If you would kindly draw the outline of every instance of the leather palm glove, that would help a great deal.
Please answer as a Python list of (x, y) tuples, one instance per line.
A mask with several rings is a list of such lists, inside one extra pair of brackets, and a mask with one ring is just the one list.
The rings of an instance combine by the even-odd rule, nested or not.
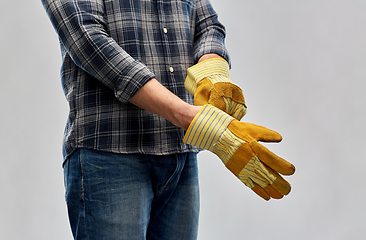
[(213, 58), (201, 62), (187, 69), (187, 77), (185, 81), (185, 89), (194, 96), (195, 105), (199, 106), (207, 104), (210, 104), (218, 108), (239, 120), (246, 114), (247, 108), (245, 104), (245, 101), (242, 90), (230, 80), (229, 71), (229, 65), (224, 59), (218, 58)]
[(280, 199), (285, 195), (289, 194), (292, 186), (279, 174), (286, 175), (292, 175), (295, 171), (295, 167), (290, 163), (271, 152), (257, 141), (268, 142), (279, 142), (283, 139), (280, 134), (267, 128), (249, 123), (240, 122), (214, 106), (209, 105), (205, 105), (195, 117), (192, 121), (184, 137), (183, 141), (188, 144), (196, 146), (200, 148), (208, 150), (216, 154), (222, 161), (225, 165), (237, 178), (261, 197), (267, 201), (271, 198)]

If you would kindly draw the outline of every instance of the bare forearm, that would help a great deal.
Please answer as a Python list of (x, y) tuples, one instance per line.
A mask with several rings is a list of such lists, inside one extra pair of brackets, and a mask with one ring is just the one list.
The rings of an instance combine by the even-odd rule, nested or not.
[(153, 78), (149, 81), (131, 98), (130, 102), (146, 110), (159, 115), (165, 118), (172, 123), (177, 126), (181, 128), (186, 130), (196, 114), (198, 113), (201, 107), (199, 106), (194, 106), (187, 103), (171, 92), (157, 81), (157, 80)]
[[(172, 123), (177, 126), (181, 128), (186, 130), (193, 119), (198, 112), (201, 108), (201, 106), (194, 106), (187, 103), (171, 92), (157, 81), (157, 80), (153, 78), (146, 83), (131, 99), (130, 102), (146, 110), (159, 115), (165, 118)], [(199, 62), (206, 60), (210, 58), (221, 58), (221, 56), (214, 54), (207, 54), (202, 56), (199, 60)]]

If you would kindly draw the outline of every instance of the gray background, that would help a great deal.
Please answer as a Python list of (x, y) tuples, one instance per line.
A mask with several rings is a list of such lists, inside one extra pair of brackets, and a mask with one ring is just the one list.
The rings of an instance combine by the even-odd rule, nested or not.
[[(291, 194), (282, 200), (265, 202), (254, 194), (225, 169), (219, 159), (209, 152), (200, 153), (201, 215), (199, 240), (280, 239), (332, 239), (361, 239), (365, 232), (365, 167), (365, 109), (366, 97), (364, 91), (366, 72), (366, 1), (362, 0), (225, 0), (211, 0), (222, 22), (227, 28), (227, 45), (232, 57), (231, 79), (244, 89), (249, 114), (242, 120), (266, 126), (280, 132), (284, 139), (281, 144), (265, 144), (268, 148), (295, 164), (297, 171), (295, 175), (287, 178), (293, 186)], [(21, 0), (2, 2), (0, 18), (1, 35), (0, 44), (0, 111), (1, 115), (0, 134), (1, 161), (0, 186), (0, 239), (9, 240), (71, 239), (64, 197), (61, 148), (62, 136), (67, 114), (67, 104), (63, 95), (59, 78), (60, 56), (57, 37), (39, 0)]]

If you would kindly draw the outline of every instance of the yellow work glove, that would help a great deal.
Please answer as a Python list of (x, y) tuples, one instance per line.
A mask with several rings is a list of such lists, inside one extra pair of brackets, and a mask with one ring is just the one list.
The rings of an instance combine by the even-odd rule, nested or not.
[(267, 128), (249, 123), (240, 122), (214, 106), (209, 105), (205, 105), (195, 117), (191, 123), (184, 137), (183, 141), (188, 144), (196, 146), (200, 148), (208, 150), (216, 154), (230, 171), (241, 181), (261, 197), (266, 200), (270, 200), (270, 198), (279, 199), (290, 192), (292, 186), (279, 174), (286, 175), (292, 175), (295, 171), (295, 167), (290, 163), (271, 152), (257, 141), (268, 142), (279, 142), (283, 139), (280, 134)]
[(246, 114), (247, 108), (245, 104), (245, 101), (242, 90), (230, 80), (229, 70), (229, 66), (225, 59), (218, 58), (213, 58), (201, 62), (187, 69), (187, 77), (185, 81), (185, 89), (194, 96), (195, 105), (199, 106), (207, 104), (210, 104), (218, 108), (239, 120)]

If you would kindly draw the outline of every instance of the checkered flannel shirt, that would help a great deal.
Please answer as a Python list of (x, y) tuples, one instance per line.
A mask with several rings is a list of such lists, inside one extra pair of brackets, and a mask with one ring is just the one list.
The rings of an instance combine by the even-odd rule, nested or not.
[(204, 54), (217, 53), (229, 61), (227, 51), (224, 45), (225, 30), (208, 0), (42, 0), (45, 9), (59, 37), (63, 62), (61, 70), (62, 86), (70, 108), (69, 116), (65, 130), (63, 151), (65, 161), (76, 148), (85, 148), (120, 153), (140, 153), (158, 155), (178, 153), (198, 150), (182, 143), (184, 132), (163, 118), (137, 107), (129, 102), (132, 96), (149, 80), (154, 77), (167, 88), (186, 102), (193, 103), (192, 96), (183, 88), (187, 68), (191, 66)]

